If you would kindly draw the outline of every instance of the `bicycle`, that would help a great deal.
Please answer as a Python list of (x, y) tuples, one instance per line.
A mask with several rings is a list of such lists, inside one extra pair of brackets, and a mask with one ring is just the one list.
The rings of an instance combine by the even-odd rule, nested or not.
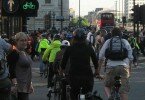
[(115, 76), (114, 78), (115, 82), (111, 90), (111, 95), (109, 99), (107, 100), (120, 100), (120, 97), (119, 90), (121, 86), (121, 76)]
[(62, 76), (58, 75), (56, 75), (53, 80), (53, 89), (49, 91), (47, 95), (48, 99), (49, 100), (61, 100), (61, 90), (62, 92), (61, 86), (61, 82)]
[(96, 91), (92, 92), (94, 93), (90, 92), (89, 92), (85, 94), (82, 93), (82, 87), (80, 90), (80, 94), (78, 96), (78, 100), (103, 100), (100, 95), (96, 95), (99, 93)]
[[(70, 90), (71, 88), (67, 81), (66, 75), (65, 77), (61, 75), (57, 74), (54, 78), (53, 81), (54, 87), (53, 85), (53, 90), (48, 92), (47, 96), (48, 98), (48, 100), (52, 100), (53, 97), (54, 99), (55, 100), (62, 100), (66, 99), (67, 100), (71, 100), (70, 97)], [(54, 94), (53, 96), (51, 95)]]

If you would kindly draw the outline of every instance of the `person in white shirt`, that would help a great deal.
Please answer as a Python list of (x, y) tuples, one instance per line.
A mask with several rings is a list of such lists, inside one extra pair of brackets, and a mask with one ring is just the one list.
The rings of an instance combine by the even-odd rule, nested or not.
[(87, 34), (87, 38), (86, 38), (90, 45), (93, 46), (95, 45), (95, 39), (94, 34), (96, 31), (97, 30), (93, 27), (92, 27), (90, 32)]
[[(115, 80), (114, 81), (114, 76), (119, 76), (117, 75), (121, 76), (121, 82), (122, 84), (120, 88), (120, 92), (119, 90), (121, 100), (128, 100), (129, 84), (129, 79), (131, 68), (131, 66), (130, 66), (132, 62), (133, 58), (132, 51), (131, 47), (127, 40), (123, 39), (120, 40), (123, 42), (124, 46), (125, 49), (126, 47), (127, 53), (126, 58), (123, 58), (123, 60), (112, 60), (107, 58), (106, 64), (106, 68), (105, 83), (105, 92), (108, 98), (108, 100), (112, 100), (111, 97), (111, 89), (114, 84)], [(103, 45), (99, 53), (99, 66), (100, 68), (103, 62), (106, 58), (105, 53), (110, 44), (111, 39), (108, 39)], [(121, 33), (120, 29), (118, 28), (114, 28), (111, 33), (113, 38), (117, 36), (119, 37)], [(111, 56), (113, 56), (112, 54)]]

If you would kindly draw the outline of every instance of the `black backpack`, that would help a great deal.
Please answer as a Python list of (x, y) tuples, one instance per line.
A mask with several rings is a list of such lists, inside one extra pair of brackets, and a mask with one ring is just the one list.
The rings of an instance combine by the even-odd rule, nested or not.
[(109, 59), (114, 61), (123, 60), (128, 57), (128, 52), (124, 45), (124, 44), (121, 38), (117, 36), (118, 37), (114, 37), (110, 39), (110, 43), (108, 48), (106, 49), (105, 54), (106, 59)]

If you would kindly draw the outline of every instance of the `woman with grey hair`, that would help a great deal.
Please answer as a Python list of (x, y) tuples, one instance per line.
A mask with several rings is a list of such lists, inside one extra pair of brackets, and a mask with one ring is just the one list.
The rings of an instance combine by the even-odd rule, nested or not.
[(29, 55), (28, 55), (26, 51), (28, 39), (27, 35), (23, 32), (20, 32), (15, 35), (15, 40), (16, 44), (17, 52), (13, 52), (9, 55), (8, 64), (9, 64), (10, 78), (11, 79), (13, 86), (12, 84), (11, 91), (12, 93), (17, 94), (18, 100), (29, 100), (29, 93), (35, 92), (34, 91), (33, 86), (31, 81), (32, 77), (32, 72), (31, 68), (32, 64), (32, 60)]

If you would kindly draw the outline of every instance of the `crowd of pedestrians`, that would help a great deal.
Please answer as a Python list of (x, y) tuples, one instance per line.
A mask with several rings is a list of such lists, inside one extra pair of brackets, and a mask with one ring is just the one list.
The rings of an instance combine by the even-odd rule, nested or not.
[[(92, 92), (94, 83), (94, 76), (100, 79), (104, 78), (100, 74), (100, 70), (103, 64), (106, 66), (106, 73), (104, 83), (105, 85), (105, 90), (107, 97), (111, 100), (111, 87), (113, 84), (113, 77), (119, 74), (121, 77), (122, 85), (120, 90), (120, 94), (121, 100), (128, 100), (129, 84), (129, 78), (131, 70), (131, 63), (133, 62), (135, 66), (137, 66), (138, 56), (139, 52), (145, 55), (144, 51), (145, 41), (145, 32), (143, 29), (140, 33), (139, 38), (134, 37), (134, 33), (129, 33), (127, 37), (125, 33), (124, 33), (118, 28), (114, 28), (107, 31), (105, 29), (97, 30), (93, 27), (87, 28), (67, 29), (60, 31), (58, 31), (52, 34), (51, 31), (36, 31), (30, 34), (27, 34), (23, 32), (16, 33), (11, 39), (7, 40), (0, 38), (0, 83), (0, 98), (4, 98), (1, 100), (13, 100), (14, 98), (18, 98), (18, 100), (29, 100), (29, 94), (34, 92), (32, 80), (32, 69), (33, 63), (37, 57), (40, 63), (39, 67), (40, 77), (44, 77), (48, 79), (48, 91), (53, 90), (53, 77), (57, 74), (61, 74), (66, 73), (69, 77), (68, 78), (71, 88), (70, 95), (72, 100), (77, 100), (79, 92), (82, 87), (82, 93), (87, 94), (85, 93)], [(91, 59), (92, 60), (95, 72), (92, 71)], [(116, 44), (112, 43), (112, 41), (116, 41)], [(114, 53), (113, 50), (116, 50), (117, 53)], [(123, 51), (123, 57), (122, 55), (121, 51)], [(116, 55), (114, 57), (109, 55)], [(121, 58), (115, 58), (119, 56)]]

